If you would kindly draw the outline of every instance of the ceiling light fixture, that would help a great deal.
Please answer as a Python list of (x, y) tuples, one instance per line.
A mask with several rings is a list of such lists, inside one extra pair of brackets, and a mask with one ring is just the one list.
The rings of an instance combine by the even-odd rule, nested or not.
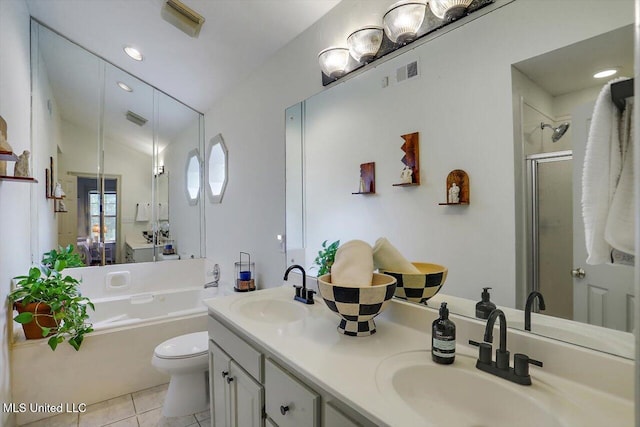
[(472, 3), (472, 0), (430, 0), (429, 5), (430, 9), (435, 16), (440, 19), (449, 22), (461, 18), (466, 12), (467, 7)]
[(347, 39), (347, 48), (330, 47), (320, 52), (318, 58), (322, 73), (322, 85), (326, 86), (347, 75), (394, 52), (423, 37), (450, 24), (456, 19), (463, 18), (489, 5), (494, 4), (496, 0), (429, 0), (431, 12), (426, 18), (427, 0), (401, 0), (389, 7), (383, 17), (382, 27), (369, 25), (352, 32)]
[(118, 81), (117, 84), (122, 90), (129, 92), (133, 92), (133, 90), (131, 87), (124, 83), (120, 81)]
[(137, 61), (141, 61), (143, 60), (143, 56), (141, 52), (137, 49), (131, 46), (125, 46), (124, 49), (125, 52), (128, 56)]
[(416, 39), (418, 31), (423, 22), (426, 10), (426, 4), (424, 1), (420, 2), (413, 1), (409, 2), (405, 1), (401, 1), (392, 5), (388, 10), (383, 17), (384, 30), (388, 38), (393, 42), (397, 44), (406, 44)]
[(382, 28), (377, 26), (367, 26), (353, 32), (347, 39), (347, 43), (351, 56), (360, 63), (368, 63), (373, 60), (381, 45), (384, 36)]
[(597, 79), (609, 77), (616, 74), (619, 71), (616, 69), (608, 69), (597, 72), (592, 76)]
[(333, 79), (337, 79), (345, 75), (350, 56), (349, 54), (349, 50), (345, 48), (335, 47), (330, 47), (320, 52), (318, 56), (319, 63), (323, 73)]

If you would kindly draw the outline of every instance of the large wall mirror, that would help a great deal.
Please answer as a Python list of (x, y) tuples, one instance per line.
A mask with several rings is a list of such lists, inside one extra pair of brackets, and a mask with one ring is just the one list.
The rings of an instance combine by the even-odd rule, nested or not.
[[(32, 19), (32, 65), (34, 173), (41, 176), (42, 189), (33, 197), (39, 212), (34, 216), (33, 229), (37, 238), (32, 241), (33, 261), (40, 260), (42, 253), (59, 246), (76, 245), (87, 265), (99, 265), (194, 258), (203, 257), (202, 226), (202, 203), (194, 203), (205, 194), (199, 186), (188, 199), (184, 191), (187, 175), (202, 180), (202, 160), (198, 155), (203, 149), (203, 115), (155, 88), (87, 51)], [(61, 183), (65, 196), (61, 201), (45, 199), (45, 169), (49, 169), (50, 181)], [(185, 168), (189, 153), (197, 153), (187, 174)]]
[[(581, 221), (579, 196), (572, 189), (580, 187), (581, 160), (594, 101), (606, 80), (593, 80), (593, 74), (605, 65), (619, 68), (619, 75), (633, 76), (633, 0), (595, 3), (577, 12), (573, 1), (538, 2), (497, 0), (486, 14), (426, 41), (323, 91), (286, 111), (287, 161), (287, 233), (297, 238), (288, 240), (288, 260), (310, 267), (323, 241), (362, 239), (373, 244), (378, 237), (387, 237), (409, 260), (447, 265), (450, 273), (436, 301), (449, 300), (453, 311), (474, 317), (474, 304), (481, 299), (482, 287), (492, 287), (492, 302), (515, 313), (509, 320), (510, 327), (523, 328), (523, 307), (529, 291), (540, 290), (546, 298), (546, 310), (533, 316), (532, 333), (537, 333), (633, 359), (633, 266), (609, 266), (604, 280), (572, 279), (571, 271), (584, 266), (584, 254), (579, 254)], [(403, 152), (401, 135), (419, 132), (421, 185), (399, 187)], [(468, 172), (471, 204), (464, 206), (440, 205), (446, 201), (446, 175), (457, 168)], [(351, 194), (358, 191), (360, 163), (375, 162), (376, 194)], [(419, 76), (397, 82), (397, 70), (416, 60)], [(545, 157), (539, 168), (537, 194), (532, 191), (527, 165)], [(556, 127), (566, 122), (570, 127), (556, 143), (552, 143), (552, 130), (541, 122)], [(542, 202), (535, 228), (530, 216), (533, 198)], [(549, 207), (560, 207), (559, 200), (565, 202), (561, 210), (542, 216)]]

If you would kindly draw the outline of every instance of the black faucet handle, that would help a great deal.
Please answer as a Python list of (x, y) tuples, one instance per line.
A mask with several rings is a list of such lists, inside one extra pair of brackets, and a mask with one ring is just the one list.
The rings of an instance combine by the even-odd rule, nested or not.
[(301, 293), (302, 289), (302, 286), (297, 285), (293, 285), (293, 286), (295, 289), (295, 293), (297, 297), (302, 297)]
[(479, 351), (478, 362), (486, 364), (491, 364), (492, 360), (492, 345), (488, 343), (484, 342), (480, 343), (473, 340), (469, 340), (469, 344), (474, 346), (479, 347)]
[(316, 291), (309, 289), (308, 288), (306, 298), (309, 304), (311, 304), (314, 302), (313, 295), (316, 294)]
[(529, 358), (526, 354), (516, 353), (514, 356), (514, 371), (517, 376), (522, 376), (524, 377), (529, 376), (529, 363), (543, 368), (543, 362), (533, 359)]

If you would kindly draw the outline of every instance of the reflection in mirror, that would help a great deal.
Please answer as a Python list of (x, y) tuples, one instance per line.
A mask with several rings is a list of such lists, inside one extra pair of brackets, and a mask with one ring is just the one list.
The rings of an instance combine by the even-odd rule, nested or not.
[(52, 156), (55, 173), (53, 180), (60, 182), (66, 195), (64, 202), (68, 212), (54, 214), (46, 199), (34, 196), (34, 204), (38, 206), (39, 215), (34, 216), (32, 250), (34, 259), (40, 259), (42, 253), (60, 245), (77, 245), (88, 265), (98, 265), (171, 259), (201, 257), (205, 248), (201, 241), (202, 213), (200, 208), (188, 210), (188, 204), (184, 197), (183, 160), (170, 162), (175, 158), (185, 159), (188, 152), (203, 147), (203, 118), (201, 114), (78, 46), (35, 21), (32, 21), (33, 137), (35, 164), (45, 186), (44, 167)]
[(186, 172), (186, 188), (187, 198), (190, 205), (194, 205), (197, 203), (200, 190), (200, 168), (197, 149), (191, 152), (190, 152), (187, 159)]
[(208, 183), (207, 187), (210, 200), (213, 203), (221, 203), (222, 198), (226, 187), (228, 172), (227, 168), (228, 162), (228, 154), (227, 149), (221, 134), (219, 134), (210, 140), (208, 152)]
[[(484, 286), (492, 286), (492, 301), (509, 313), (509, 326), (523, 328), (524, 315), (522, 311), (528, 292), (534, 290), (526, 260), (531, 253), (531, 235), (527, 231), (526, 156), (552, 152), (556, 163), (546, 162), (539, 169), (538, 177), (564, 180), (549, 184), (544, 209), (559, 204), (548, 197), (552, 195), (569, 202), (566, 209), (540, 221), (540, 244), (551, 248), (539, 250), (541, 264), (550, 258), (570, 260), (569, 265), (550, 272), (538, 272), (539, 288), (545, 296), (547, 312), (532, 314), (532, 332), (632, 358), (634, 350), (630, 315), (613, 321), (612, 311), (626, 305), (620, 313), (633, 313), (633, 282), (624, 278), (616, 291), (617, 306), (611, 305), (613, 291), (590, 279), (580, 285), (568, 281), (573, 303), (560, 293), (559, 281), (576, 268), (574, 238), (581, 222), (573, 219), (576, 201), (574, 172), (581, 168), (570, 166), (559, 153), (571, 150), (574, 165), (582, 164), (576, 155), (575, 140), (586, 140), (588, 116), (603, 82), (593, 80), (594, 67), (604, 65), (612, 51), (627, 55), (613, 63), (620, 68), (632, 58), (632, 33), (633, 1), (619, 1), (592, 8), (576, 18), (571, 0), (552, 2), (512, 2), (490, 12), (471, 23), (430, 40), (287, 109), (287, 154), (303, 160), (287, 162), (287, 234), (292, 230), (305, 238), (295, 245), (287, 245), (287, 259), (310, 267), (323, 241), (361, 239), (372, 243), (385, 236), (411, 261), (437, 263), (449, 268), (448, 278), (439, 294), (427, 303), (433, 307), (446, 299), (452, 312), (473, 317)], [(401, 172), (401, 134), (420, 132), (421, 185), (404, 188), (393, 187)], [(468, 171), (475, 202), (468, 206), (437, 206), (445, 199), (446, 174), (455, 168)], [(358, 164), (376, 161), (376, 196), (364, 198), (350, 195), (358, 188)], [(555, 81), (561, 76), (573, 84), (585, 70), (591, 82), (582, 87), (547, 89), (543, 80)], [(567, 228), (569, 246), (564, 249), (552, 240), (560, 220), (570, 216)], [(396, 71), (417, 59), (418, 76), (398, 82)], [(565, 122), (571, 124), (563, 136), (552, 143), (552, 130), (540, 123), (556, 127)], [(618, 41), (590, 40), (618, 28), (622, 32)], [(305, 168), (298, 181), (289, 183), (289, 169)], [(496, 27), (507, 44), (495, 45)], [(549, 16), (562, 17), (562, 24), (551, 25)], [(591, 105), (578, 120), (581, 106), (590, 101)], [(590, 313), (583, 310), (595, 302), (598, 307)], [(540, 100), (553, 107), (542, 109)], [(539, 66), (537, 77), (529, 70)], [(530, 69), (525, 58), (533, 58)], [(564, 168), (551, 170), (564, 162)], [(545, 37), (534, 36), (544, 30)]]

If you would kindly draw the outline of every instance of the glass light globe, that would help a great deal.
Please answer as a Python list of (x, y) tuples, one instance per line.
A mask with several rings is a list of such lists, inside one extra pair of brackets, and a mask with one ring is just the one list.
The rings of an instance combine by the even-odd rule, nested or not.
[(383, 18), (384, 30), (390, 40), (397, 44), (405, 44), (415, 39), (418, 31), (423, 22), (426, 10), (426, 2), (412, 2), (402, 1), (391, 6), (385, 14)]
[(383, 28), (376, 26), (367, 26), (353, 32), (347, 39), (347, 43), (351, 56), (360, 63), (368, 63), (373, 59), (380, 48), (383, 38)]
[(333, 79), (337, 79), (341, 77), (345, 74), (349, 59), (349, 50), (345, 48), (333, 47), (324, 50), (319, 53), (318, 58), (321, 69), (323, 73)]
[(429, 7), (434, 15), (441, 20), (450, 21), (463, 17), (466, 12), (467, 7), (472, 3), (472, 0), (429, 0)]

